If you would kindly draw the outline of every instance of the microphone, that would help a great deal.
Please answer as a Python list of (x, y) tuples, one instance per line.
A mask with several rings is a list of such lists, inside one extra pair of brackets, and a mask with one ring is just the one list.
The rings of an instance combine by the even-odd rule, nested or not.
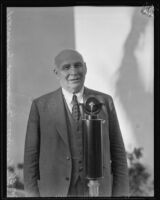
[(83, 106), (83, 110), (85, 114), (85, 116), (82, 120), (83, 140), (84, 153), (85, 167), (85, 174), (87, 179), (92, 180), (96, 180), (103, 177), (103, 157), (102, 138), (102, 125), (103, 119), (98, 119), (98, 114), (101, 110), (104, 103), (101, 101), (96, 97), (92, 95), (89, 95), (85, 100)]
[(102, 105), (105, 103), (100, 102), (95, 96), (91, 95), (89, 96), (85, 99), (83, 109), (84, 107), (84, 112), (87, 114), (90, 119), (95, 118), (97, 118), (97, 114), (101, 111), (102, 107)]

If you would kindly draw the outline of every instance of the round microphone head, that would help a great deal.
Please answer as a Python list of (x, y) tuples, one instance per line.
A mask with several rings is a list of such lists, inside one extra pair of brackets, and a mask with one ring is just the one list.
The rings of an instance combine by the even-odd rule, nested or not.
[(90, 96), (86, 99), (85, 104), (85, 111), (89, 114), (98, 114), (100, 112), (101, 108), (101, 104), (98, 100), (98, 99), (93, 96)]

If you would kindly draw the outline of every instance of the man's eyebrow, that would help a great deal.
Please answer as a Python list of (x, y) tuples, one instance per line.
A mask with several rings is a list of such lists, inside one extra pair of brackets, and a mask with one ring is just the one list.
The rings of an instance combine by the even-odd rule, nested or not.
[(80, 61), (78, 61), (73, 64), (84, 64)]
[(73, 63), (72, 64), (70, 63), (66, 63), (62, 65), (62, 67), (69, 66), (71, 66), (73, 64), (73, 65), (78, 64), (84, 64), (80, 61), (77, 61)]

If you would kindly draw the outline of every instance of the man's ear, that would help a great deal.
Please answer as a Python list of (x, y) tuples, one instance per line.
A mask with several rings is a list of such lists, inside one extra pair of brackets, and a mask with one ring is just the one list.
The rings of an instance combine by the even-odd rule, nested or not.
[(54, 68), (53, 70), (56, 75), (58, 74), (57, 70)]
[(54, 74), (55, 74), (57, 79), (59, 80), (59, 75), (57, 67), (55, 66), (53, 69)]
[(86, 62), (84, 62), (85, 71), (85, 75), (87, 73), (87, 69)]
[(58, 70), (56, 64), (54, 62), (53, 71), (55, 74), (56, 76), (58, 74)]

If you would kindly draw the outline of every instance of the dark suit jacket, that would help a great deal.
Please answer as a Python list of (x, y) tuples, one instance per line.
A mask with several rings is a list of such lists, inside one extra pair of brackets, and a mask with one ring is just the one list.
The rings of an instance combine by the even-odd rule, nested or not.
[[(28, 122), (25, 144), (24, 161), (24, 179), (26, 194), (26, 196), (43, 196), (41, 197), (67, 196), (71, 176), (72, 160), (70, 159), (71, 155), (68, 141), (64, 105), (61, 87), (57, 90), (34, 100), (32, 104)], [(84, 96), (93, 95), (101, 100), (105, 103), (105, 107), (99, 114), (99, 118), (105, 119), (105, 123), (103, 123), (102, 127), (104, 159), (103, 165), (104, 173), (104, 178), (100, 182), (100, 196), (128, 196), (129, 192), (128, 173), (125, 150), (123, 141), (117, 118), (117, 117), (113, 101), (111, 96), (92, 90), (85, 88), (84, 92)]]

